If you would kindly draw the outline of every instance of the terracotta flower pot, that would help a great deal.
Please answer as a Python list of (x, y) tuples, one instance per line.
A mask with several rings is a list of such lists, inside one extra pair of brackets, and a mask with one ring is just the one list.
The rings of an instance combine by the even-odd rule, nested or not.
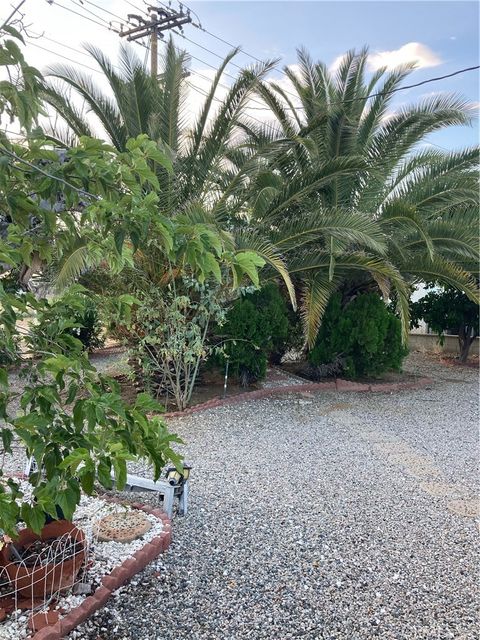
[(86, 559), (86, 547), (84, 533), (69, 521), (59, 520), (47, 524), (38, 535), (29, 529), (24, 529), (19, 532), (19, 536), (15, 543), (16, 548), (25, 548), (40, 540), (46, 541), (55, 538), (60, 538), (69, 534), (70, 538), (82, 548), (73, 555), (67, 555), (67, 559), (45, 564), (36, 563), (33, 567), (23, 563), (15, 563), (12, 553), (11, 543), (3, 547), (0, 551), (0, 566), (3, 566), (14, 589), (24, 597), (35, 597), (49, 595), (58, 591), (72, 587), (83, 563)]

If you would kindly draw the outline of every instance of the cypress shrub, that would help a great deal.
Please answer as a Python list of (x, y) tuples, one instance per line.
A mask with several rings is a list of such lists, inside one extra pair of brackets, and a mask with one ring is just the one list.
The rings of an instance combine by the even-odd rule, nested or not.
[(225, 353), (230, 364), (230, 371), (239, 378), (244, 386), (263, 378), (266, 373), (268, 360), (279, 361), (288, 346), (290, 325), (287, 305), (277, 286), (273, 284), (268, 284), (259, 291), (240, 297), (232, 306), (227, 313), (226, 322), (222, 328), (222, 337), (225, 341)]
[(339, 363), (345, 374), (353, 378), (368, 376), (377, 376), (388, 370), (400, 370), (403, 359), (407, 353), (401, 339), (401, 324), (399, 319), (387, 309), (381, 298), (375, 293), (360, 294), (343, 309), (341, 294), (336, 292), (329, 301), (314, 347), (309, 354), (309, 361), (312, 366), (323, 370), (330, 365), (338, 371)]

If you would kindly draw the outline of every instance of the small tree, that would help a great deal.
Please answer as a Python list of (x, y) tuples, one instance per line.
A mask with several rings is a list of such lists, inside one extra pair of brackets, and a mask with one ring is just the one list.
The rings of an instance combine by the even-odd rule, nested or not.
[(442, 345), (444, 333), (450, 331), (457, 331), (459, 346), (459, 358), (462, 363), (467, 361), (471, 345), (479, 333), (479, 306), (470, 300), (465, 294), (453, 289), (431, 291), (421, 299), (411, 304), (412, 324), (418, 327), (419, 320), (424, 320), (431, 329), (438, 334), (440, 342)]
[(140, 377), (146, 388), (158, 398), (164, 395), (167, 406), (170, 396), (174, 398), (177, 408), (182, 411), (187, 407), (192, 395), (200, 364), (211, 353), (212, 348), (207, 339), (210, 322), (223, 322), (224, 312), (220, 303), (222, 294), (218, 283), (209, 283), (200, 284), (197, 280), (184, 278), (181, 284), (181, 296), (174, 285), (165, 290), (154, 286), (147, 292), (143, 292), (134, 313), (134, 319), (127, 331), (127, 341), (131, 360), (138, 378)]

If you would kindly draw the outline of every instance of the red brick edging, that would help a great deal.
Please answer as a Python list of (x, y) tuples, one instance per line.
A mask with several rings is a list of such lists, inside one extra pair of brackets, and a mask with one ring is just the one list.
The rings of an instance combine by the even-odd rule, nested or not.
[(261, 399), (277, 395), (300, 392), (311, 392), (325, 390), (335, 390), (339, 392), (380, 392), (391, 393), (406, 390), (414, 390), (422, 388), (434, 382), (432, 378), (423, 377), (413, 382), (386, 383), (380, 384), (368, 384), (358, 383), (338, 378), (334, 381), (314, 383), (295, 384), (251, 391), (225, 398), (215, 398), (200, 404), (188, 408), (183, 411), (169, 412), (162, 414), (163, 417), (178, 417), (188, 415), (209, 409), (243, 402), (252, 399)]
[[(160, 509), (154, 509), (135, 502), (132, 507), (153, 515), (162, 520), (163, 524), (163, 529), (160, 535), (154, 538), (121, 564), (113, 569), (110, 574), (103, 576), (101, 585), (77, 607), (70, 611), (54, 625), (47, 626), (32, 635), (30, 640), (59, 640), (88, 618), (96, 611), (105, 605), (113, 592), (142, 570), (162, 552), (167, 549), (171, 541), (171, 522), (167, 515)], [(123, 502), (114, 498), (109, 498), (110, 502)]]

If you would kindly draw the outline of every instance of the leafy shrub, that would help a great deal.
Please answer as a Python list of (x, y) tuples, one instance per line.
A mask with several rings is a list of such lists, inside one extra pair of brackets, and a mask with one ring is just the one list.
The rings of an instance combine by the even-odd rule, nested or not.
[(237, 300), (228, 311), (225, 324), (222, 328), (222, 337), (225, 341), (224, 346), (224, 352), (230, 364), (230, 371), (240, 379), (241, 383), (245, 386), (265, 376), (268, 360), (278, 362), (288, 347), (289, 330), (290, 326), (287, 305), (276, 285), (272, 284), (264, 287), (260, 290), (246, 295)]
[[(72, 302), (72, 292), (68, 296), (69, 307), (64, 307), (61, 298), (53, 303), (46, 303), (46, 308), (39, 322), (31, 328), (31, 333), (37, 341), (49, 341), (58, 340), (58, 334), (62, 335), (62, 348), (64, 353), (68, 353), (75, 344), (69, 340), (69, 336), (81, 342), (85, 351), (100, 347), (103, 343), (102, 328), (97, 306), (94, 300), (83, 293), (83, 287), (78, 286), (73, 290), (74, 302)], [(68, 313), (64, 311), (68, 308)]]
[(72, 319), (78, 326), (71, 329), (72, 335), (81, 341), (85, 350), (89, 350), (101, 347), (104, 343), (104, 339), (102, 334), (103, 330), (97, 305), (91, 297), (86, 297), (84, 308), (77, 313)]
[(452, 289), (432, 290), (419, 300), (411, 303), (411, 326), (419, 327), (419, 320), (424, 320), (432, 330), (438, 334), (440, 344), (443, 344), (443, 334), (448, 331), (458, 335), (459, 345), (459, 355), (461, 363), (467, 361), (471, 345), (479, 332), (479, 308), (477, 303), (471, 300), (462, 292)]
[[(152, 286), (150, 292), (142, 294), (137, 304), (131, 324), (128, 329), (128, 343), (131, 362), (137, 378), (141, 380), (147, 390), (158, 397), (165, 396), (167, 400), (172, 396), (179, 410), (186, 409), (191, 398), (200, 365), (211, 353), (212, 349), (207, 340), (210, 322), (222, 323), (224, 316), (224, 312), (219, 300), (221, 291), (217, 285), (206, 283), (201, 284), (196, 280), (184, 277), (183, 283), (177, 282), (175, 289), (164, 291)], [(180, 285), (182, 295), (178, 295)]]
[(376, 376), (388, 370), (399, 370), (407, 351), (401, 341), (401, 324), (399, 319), (389, 311), (379, 296), (374, 293), (360, 294), (343, 309), (341, 293), (336, 293), (330, 298), (317, 338), (316, 343), (309, 355), (309, 362), (315, 367), (321, 368), (330, 365), (338, 371), (339, 365), (345, 374), (354, 378), (364, 376)]

